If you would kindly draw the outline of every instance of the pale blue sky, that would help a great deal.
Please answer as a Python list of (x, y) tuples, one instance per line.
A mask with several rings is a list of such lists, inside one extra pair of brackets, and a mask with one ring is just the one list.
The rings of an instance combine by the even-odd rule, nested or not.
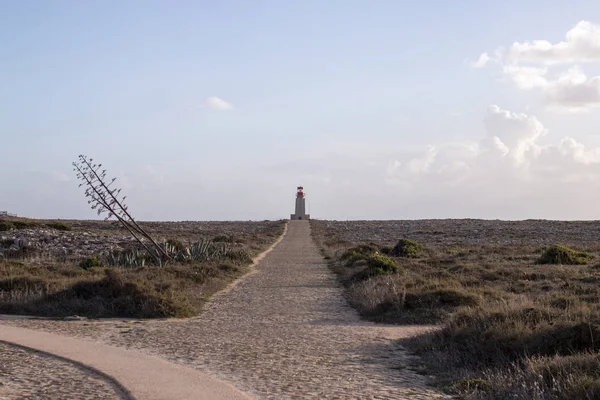
[[(473, 158), (457, 160), (448, 147), (482, 141), (486, 136), (484, 121), (492, 104), (511, 112), (535, 116), (549, 132), (535, 144), (554, 147), (567, 135), (593, 151), (600, 143), (600, 110), (591, 107), (584, 112), (560, 112), (548, 107), (537, 90), (524, 90), (507, 81), (500, 67), (472, 68), (481, 53), (540, 38), (556, 44), (581, 20), (600, 24), (600, 4), (596, 1), (348, 1), (12, 1), (0, 1), (0, 144), (3, 149), (0, 161), (0, 210), (41, 217), (93, 218), (69, 165), (81, 152), (96, 158), (124, 183), (133, 213), (140, 219), (259, 219), (286, 217), (292, 210), (295, 185), (304, 184), (315, 217), (340, 219), (371, 218), (483, 217), (488, 218), (599, 218), (592, 205), (558, 197), (554, 204), (546, 201), (565, 176), (537, 176), (533, 171), (549, 169), (545, 165), (508, 170), (502, 199), (489, 195), (490, 174)], [(596, 185), (596, 160), (577, 163), (570, 175), (582, 186)], [(468, 179), (449, 188), (435, 180), (458, 164), (469, 165)], [(436, 162), (425, 167), (401, 169), (427, 152), (427, 145), (436, 147)], [(600, 72), (597, 62), (576, 62), (590, 78)], [(217, 97), (233, 108), (223, 111), (206, 100)], [(537, 192), (520, 179), (525, 176), (541, 185)]]

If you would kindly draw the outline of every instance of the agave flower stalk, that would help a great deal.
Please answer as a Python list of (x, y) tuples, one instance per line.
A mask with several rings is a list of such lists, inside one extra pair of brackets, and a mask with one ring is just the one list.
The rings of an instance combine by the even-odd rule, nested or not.
[[(88, 202), (93, 210), (97, 210), (97, 214), (107, 213), (106, 221), (114, 216), (132, 235), (160, 264), (161, 258), (172, 259), (168, 253), (138, 224), (128, 211), (128, 207), (125, 203), (126, 195), (119, 199), (121, 189), (110, 188), (116, 180), (114, 177), (108, 184), (106, 180), (106, 169), (101, 170), (102, 164), (93, 164), (93, 158), (88, 158), (84, 155), (79, 155), (79, 162), (73, 162), (74, 170), (78, 177), (82, 182), (79, 186), (87, 186), (85, 192), (85, 196), (89, 198)], [(140, 237), (147, 239), (156, 251), (152, 251)]]

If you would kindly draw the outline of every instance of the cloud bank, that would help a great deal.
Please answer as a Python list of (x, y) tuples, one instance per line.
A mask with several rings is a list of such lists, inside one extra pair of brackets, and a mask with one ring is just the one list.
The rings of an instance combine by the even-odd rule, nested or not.
[(518, 88), (524, 90), (538, 90), (541, 94), (544, 101), (550, 108), (563, 111), (576, 112), (588, 111), (593, 108), (600, 106), (600, 76), (589, 77), (582, 71), (581, 63), (600, 63), (600, 26), (587, 21), (581, 21), (566, 33), (566, 39), (554, 44), (546, 40), (539, 40), (516, 42), (508, 47), (501, 47), (495, 50), (491, 58), (487, 52), (481, 54), (478, 60), (471, 64), (475, 68), (483, 68), (490, 65), (500, 65), (502, 74)]

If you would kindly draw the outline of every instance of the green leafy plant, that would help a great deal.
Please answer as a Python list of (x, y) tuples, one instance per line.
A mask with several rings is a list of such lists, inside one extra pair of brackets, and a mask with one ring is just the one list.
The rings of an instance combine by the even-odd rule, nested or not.
[(366, 260), (367, 264), (367, 271), (369, 275), (380, 275), (394, 273), (398, 271), (398, 267), (396, 263), (393, 259), (388, 256), (381, 254), (377, 253), (368, 256)]
[(94, 257), (87, 258), (83, 260), (79, 263), (79, 267), (83, 269), (88, 270), (95, 267), (101, 267), (102, 263), (99, 258), (94, 256)]
[(583, 265), (593, 258), (591, 254), (584, 252), (580, 252), (559, 244), (554, 244), (544, 251), (544, 252), (537, 261), (538, 264), (555, 264), (578, 265)]
[(403, 238), (398, 241), (394, 248), (392, 248), (389, 254), (393, 256), (399, 257), (412, 258), (418, 258), (423, 250), (423, 245), (415, 241), (409, 239)]

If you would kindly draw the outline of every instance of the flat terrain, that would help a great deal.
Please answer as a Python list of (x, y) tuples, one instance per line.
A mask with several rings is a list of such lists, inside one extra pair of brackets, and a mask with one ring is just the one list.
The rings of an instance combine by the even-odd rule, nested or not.
[(6, 400), (34, 399), (45, 400), (54, 400), (59, 399), (72, 400), (88, 399), (93, 392), (93, 399), (102, 400), (114, 400), (122, 399), (109, 382), (89, 370), (85, 370), (72, 363), (0, 342), (0, 398)]
[(600, 268), (600, 223), (596, 221), (496, 221), (464, 219), (460, 220), (373, 221), (311, 221), (315, 238), (345, 290), (346, 299), (366, 319), (385, 323), (406, 324), (439, 324), (440, 330), (401, 342), (420, 356), (428, 367), (427, 371), (438, 376), (438, 383), (449, 392), (467, 399), (600, 399)]
[[(2, 231), (0, 228), (0, 258), (11, 256), (10, 249), (24, 248), (23, 255), (34, 255), (38, 257), (79, 261), (83, 258), (105, 254), (112, 250), (125, 250), (137, 246), (135, 239), (116, 221), (59, 220), (61, 221), (20, 219), (8, 218), (5, 222), (17, 222), (17, 229)], [(177, 240), (185, 244), (202, 239), (227, 238), (248, 250), (253, 255), (259, 252), (269, 241), (269, 237), (275, 237), (280, 232), (272, 232), (275, 221), (182, 221), (180, 222), (140, 222), (141, 226), (158, 241)], [(65, 225), (69, 230), (55, 229), (51, 227), (53, 222)]]
[(429, 327), (394, 327), (361, 321), (357, 313), (344, 300), (341, 288), (309, 235), (308, 221), (292, 221), (285, 239), (260, 262), (255, 271), (212, 300), (199, 317), (183, 320), (139, 321), (60, 321), (37, 320), (4, 321), (0, 323), (45, 330), (139, 350), (208, 372), (261, 399), (434, 399), (442, 396), (427, 386), (428, 378), (409, 369), (411, 357), (393, 340), (428, 331)]
[(557, 242), (587, 246), (597, 246), (600, 238), (600, 221), (561, 221), (539, 220), (511, 221), (465, 219), (447, 219), (443, 220), (414, 220), (380, 221), (312, 221), (322, 231), (327, 239), (344, 241), (349, 243), (372, 242), (395, 244), (399, 239), (406, 237), (424, 243), (434, 245), (451, 245), (455, 244), (474, 245), (534, 245), (541, 246)]
[(245, 273), (253, 257), (273, 243), (283, 230), (284, 221), (238, 222), (140, 222), (141, 226), (149, 232), (163, 250), (171, 255), (171, 259), (164, 258), (160, 263), (118, 223), (101, 221), (47, 221), (10, 218), (0, 222), (0, 313), (60, 317), (76, 315), (91, 317), (189, 317), (197, 314), (205, 302), (216, 292)]

